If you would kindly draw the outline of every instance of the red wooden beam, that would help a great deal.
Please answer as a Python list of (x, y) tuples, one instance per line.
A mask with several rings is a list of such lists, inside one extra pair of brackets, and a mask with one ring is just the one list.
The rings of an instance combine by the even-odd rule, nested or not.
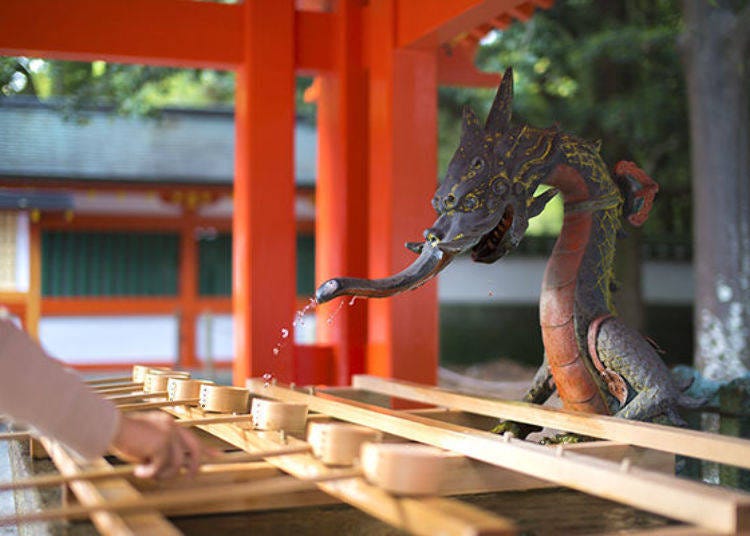
[[(244, 29), (241, 5), (183, 0), (1, 0), (0, 5), (0, 55), (38, 57), (79, 61), (105, 60), (110, 62), (224, 69), (235, 69), (242, 62)], [(327, 13), (297, 12), (296, 17), (296, 67), (304, 71), (331, 69), (333, 55), (328, 37), (332, 21)]]
[(179, 297), (181, 304), (179, 312), (179, 341), (178, 358), (181, 365), (187, 367), (197, 366), (196, 345), (196, 322), (198, 314), (196, 303), (198, 292), (198, 267), (199, 263), (196, 233), (197, 219), (194, 211), (187, 210), (182, 218), (183, 226), (180, 233), (179, 284)]
[[(153, 296), (131, 297), (111, 297), (44, 297), (41, 301), (41, 309), (43, 316), (96, 316), (161, 315), (172, 315), (182, 307), (179, 297), (163, 297)], [(210, 313), (217, 314), (227, 314), (232, 313), (232, 298), (227, 296), (203, 296), (195, 298), (195, 309), (198, 314)], [(0, 303), (14, 313), (17, 307), (25, 308), (25, 294), (16, 296), (17, 293), (0, 293)], [(299, 309), (305, 305), (306, 300), (299, 298), (296, 303)]]
[[(369, 277), (379, 278), (396, 273), (413, 261), (415, 256), (403, 246), (406, 240), (419, 240), (424, 229), (435, 220), (429, 202), (437, 185), (437, 64), (435, 50), (400, 50), (393, 47), (395, 22), (398, 18), (391, 2), (370, 2), (370, 25), (368, 39), (370, 74), (369, 99), (370, 142), (369, 239)], [(438, 349), (438, 308), (436, 283), (431, 282), (418, 289), (391, 298), (369, 300), (369, 341), (367, 359), (367, 371), (372, 374), (434, 384), (436, 380)]]
[(241, 6), (179, 0), (67, 0), (63, 2), (44, 0), (3, 0), (0, 6), (0, 51), (3, 55), (23, 55), (83, 61), (104, 60), (116, 62), (154, 64), (190, 67), (200, 66), (229, 69), (238, 64), (241, 58), (242, 25)]
[(492, 20), (499, 15), (526, 3), (525, 0), (398, 0), (397, 5), (396, 25), (397, 29), (396, 43), (398, 47), (424, 47), (437, 46)]
[(254, 0), (242, 3), (242, 16), (246, 30), (243, 52), (244, 61), (237, 73), (237, 91), (235, 108), (236, 140), (233, 235), (233, 296), (235, 328), (235, 354), (234, 383), (243, 386), (246, 378), (271, 373), (283, 381), (291, 381), (293, 364), (290, 355), (274, 356), (273, 350), (279, 341), (282, 328), (290, 329), (294, 316), (296, 284), (293, 145), (295, 80), (294, 71), (294, 0)]
[(532, 16), (535, 10), (535, 5), (531, 2), (525, 2), (510, 9), (508, 12), (511, 16), (523, 22), (527, 22)]
[(444, 85), (474, 87), (494, 87), (498, 85), (501, 77), (495, 73), (489, 73), (478, 70), (474, 63), (474, 58), (477, 46), (477, 41), (472, 39), (464, 39), (451, 45), (445, 45), (438, 48), (438, 72), (439, 84)]
[(84, 315), (99, 316), (159, 315), (170, 315), (179, 310), (182, 301), (177, 297), (108, 297), (104, 298), (96, 297), (46, 297), (41, 300), (41, 310), (42, 316), (80, 316)]
[(317, 72), (332, 71), (335, 67), (335, 57), (337, 52), (334, 48), (332, 38), (334, 34), (335, 19), (330, 13), (298, 11), (295, 14), (295, 40), (297, 44), (295, 48), (295, 65), (298, 71), (303, 74), (313, 74)]
[(218, 314), (227, 314), (232, 313), (232, 300), (230, 296), (200, 296), (195, 299), (196, 305), (196, 309), (199, 314), (209, 313)]
[[(316, 243), (315, 270), (317, 283), (336, 276), (366, 277), (368, 269), (367, 258), (367, 121), (366, 76), (362, 59), (362, 2), (358, 0), (339, 0), (335, 14), (336, 26), (332, 35), (336, 52), (336, 72), (316, 78), (318, 114), (318, 170), (316, 200)], [(320, 306), (317, 311), (317, 340), (334, 346), (335, 373), (330, 376), (337, 384), (348, 385), (351, 381), (351, 375), (364, 372), (367, 334), (367, 306), (361, 303), (354, 307), (344, 307), (339, 310), (339, 301)], [(335, 322), (327, 321), (335, 313)]]

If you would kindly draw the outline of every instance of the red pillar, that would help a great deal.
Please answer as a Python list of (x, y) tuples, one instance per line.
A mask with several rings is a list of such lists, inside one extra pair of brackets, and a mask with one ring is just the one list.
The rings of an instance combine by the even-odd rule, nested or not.
[[(330, 278), (343, 275), (367, 277), (367, 134), (366, 79), (362, 61), (362, 2), (358, 0), (340, 0), (335, 11), (335, 32), (332, 37), (335, 54), (335, 71), (318, 76), (318, 174), (316, 186), (316, 280), (318, 284)], [(318, 342), (333, 345), (335, 361), (335, 383), (349, 385), (351, 375), (364, 372), (364, 362), (367, 328), (367, 305), (363, 300), (349, 307), (349, 298), (344, 298), (344, 306), (337, 300), (319, 307), (317, 314)], [(334, 313), (336, 318), (328, 322)]]
[(198, 248), (195, 234), (196, 222), (196, 216), (194, 207), (184, 207), (183, 212), (183, 223), (180, 230), (179, 299), (180, 297), (179, 338), (178, 361), (181, 366), (191, 368), (199, 365), (196, 355), (196, 346), (195, 342), (196, 334), (198, 287)]
[(296, 283), (293, 150), (295, 74), (294, 69), (294, 0), (251, 0), (242, 4), (244, 29), (243, 61), (237, 72), (236, 120), (236, 140), (233, 236), (233, 301), (235, 328), (234, 384), (242, 385), (247, 377), (271, 373), (283, 381), (290, 381), (292, 376), (292, 344), (288, 342), (278, 357), (273, 355), (273, 349), (279, 341), (281, 328), (291, 329), (295, 306)]
[[(429, 203), (437, 184), (437, 55), (434, 49), (395, 49), (395, 3), (391, 0), (373, 0), (369, 7), (368, 55), (370, 70), (369, 97), (369, 116), (370, 126), (369, 255), (370, 277), (383, 277), (401, 270), (415, 259), (414, 254), (404, 248), (404, 241), (421, 239), (423, 230), (435, 220)], [(436, 283), (432, 282), (420, 288), (388, 299), (369, 301), (369, 342), (367, 358), (367, 371), (373, 374), (435, 384), (437, 373), (438, 341), (438, 308)]]

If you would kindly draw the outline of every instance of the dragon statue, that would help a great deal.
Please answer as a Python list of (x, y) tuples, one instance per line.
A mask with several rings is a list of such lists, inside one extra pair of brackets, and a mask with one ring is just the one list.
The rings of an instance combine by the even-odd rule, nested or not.
[[(557, 130), (510, 123), (513, 94), (513, 69), (506, 70), (484, 127), (470, 108), (465, 106), (460, 144), (448, 166), (447, 174), (431, 202), (439, 217), (424, 234), (425, 241), (405, 244), (420, 256), (404, 271), (383, 279), (334, 278), (325, 282), (315, 292), (319, 304), (343, 295), (386, 297), (421, 285), (444, 269), (458, 254), (470, 251), (474, 262), (493, 263), (518, 245), (528, 226), (529, 219), (541, 213), (547, 202), (559, 193), (564, 201), (564, 222), (545, 271), (540, 300), (540, 323), (546, 356), (523, 400), (543, 404), (556, 390), (565, 408), (638, 420), (656, 420), (683, 424), (676, 408), (696, 404), (683, 394), (653, 345), (615, 315), (611, 295), (615, 241), (623, 219), (639, 227), (647, 218), (659, 186), (632, 162), (618, 162), (611, 177), (600, 155), (598, 146)], [(519, 423), (503, 422), (496, 429), (524, 437), (536, 428)], [(536, 196), (538, 185), (551, 187)]]

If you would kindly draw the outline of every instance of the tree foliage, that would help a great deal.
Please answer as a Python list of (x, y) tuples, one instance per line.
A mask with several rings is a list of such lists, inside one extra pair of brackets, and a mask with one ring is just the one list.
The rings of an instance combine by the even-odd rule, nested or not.
[[(690, 231), (689, 148), (685, 87), (678, 46), (682, 26), (678, 2), (674, 0), (607, 0), (569, 0), (558, 3), (549, 11), (538, 11), (529, 22), (512, 26), (489, 37), (479, 49), (476, 63), (483, 71), (502, 72), (508, 65), (514, 68), (515, 90), (514, 114), (537, 127), (558, 123), (561, 129), (584, 138), (602, 140), (602, 155), (610, 165), (621, 159), (634, 160), (660, 183), (663, 190), (646, 231), (688, 236)], [(442, 171), (458, 138), (460, 110), (463, 104), (470, 103), (478, 112), (486, 113), (494, 90), (471, 90), (464, 88), (442, 88), (440, 92), (441, 155), (440, 162)]]
[[(99, 61), (91, 63), (20, 58), (0, 57), (0, 98), (21, 95), (33, 96), (41, 100), (53, 100), (68, 116), (75, 116), (77, 111), (87, 106), (97, 105), (110, 106), (118, 113), (124, 115), (157, 116), (160, 109), (167, 107), (203, 108), (208, 107), (230, 107), (234, 104), (235, 88), (235, 77), (233, 72), (208, 69), (186, 69), (110, 63)], [(302, 96), (305, 88), (311, 83), (311, 79), (302, 77), (297, 80), (297, 114), (309, 120), (315, 120), (315, 106), (304, 102)]]

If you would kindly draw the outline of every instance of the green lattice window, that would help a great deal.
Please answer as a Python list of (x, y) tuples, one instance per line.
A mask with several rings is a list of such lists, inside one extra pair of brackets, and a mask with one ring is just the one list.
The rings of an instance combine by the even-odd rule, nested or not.
[[(175, 233), (79, 232), (57, 231), (45, 231), (42, 237), (42, 291), (44, 296), (54, 297), (71, 296), (176, 296), (178, 292), (179, 252), (179, 236)], [(230, 296), (232, 283), (231, 234), (200, 238), (198, 245), (198, 289), (201, 296)], [(314, 290), (314, 237), (300, 234), (297, 239), (297, 291), (299, 295), (311, 295)]]
[(45, 231), (42, 236), (42, 292), (44, 296), (56, 297), (61, 296), (176, 296), (178, 287), (179, 237), (173, 233), (82, 232), (56, 231)]
[(199, 279), (198, 290), (200, 296), (231, 296), (232, 278), (232, 245), (231, 234), (223, 233), (212, 237), (203, 237), (199, 240), (198, 247), (199, 267), (198, 274)]
[[(198, 248), (199, 260), (199, 294), (203, 296), (231, 296), (232, 269), (231, 248), (231, 234), (224, 233), (211, 237), (204, 237), (200, 239)], [(315, 246), (314, 237), (309, 235), (297, 235), (297, 294), (301, 296), (307, 296), (312, 294), (314, 290), (314, 254)]]

